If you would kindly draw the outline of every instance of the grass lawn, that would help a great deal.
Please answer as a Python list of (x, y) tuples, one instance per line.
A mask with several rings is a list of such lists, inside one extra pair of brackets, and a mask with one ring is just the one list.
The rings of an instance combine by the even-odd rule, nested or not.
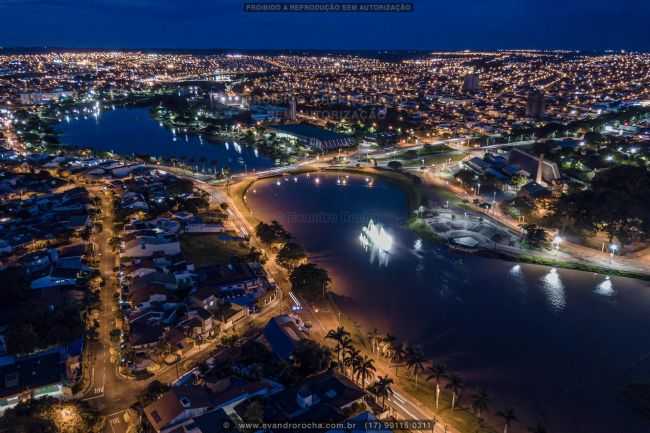
[(560, 268), (572, 269), (599, 274), (632, 278), (641, 280), (650, 281), (650, 274), (631, 271), (621, 270), (606, 267), (587, 263), (568, 260), (562, 260), (544, 257), (532, 254), (522, 254), (512, 257), (514, 261), (525, 263), (536, 264)]
[[(439, 409), (435, 411), (435, 385), (430, 382), (426, 382), (420, 377), (417, 388), (413, 378), (408, 375), (404, 368), (400, 368), (398, 383), (404, 388), (406, 392), (433, 412), (441, 417), (447, 423), (461, 432), (466, 432), (471, 433), (479, 431), (479, 421), (475, 414), (470, 411), (469, 407), (471, 404), (470, 398), (474, 390), (464, 390), (461, 396), (460, 405), (457, 405), (453, 412), (451, 409), (451, 394), (449, 390), (444, 389), (444, 382), (441, 386)], [(489, 426), (484, 426), (480, 431), (484, 433), (491, 433), (496, 431)]]
[(249, 248), (241, 244), (241, 241), (235, 240), (225, 240), (220, 238), (224, 235), (214, 234), (203, 234), (191, 235), (185, 234), (180, 238), (182, 251), (188, 261), (198, 266), (207, 266), (227, 263), (233, 256), (242, 256), (249, 252)]
[(421, 160), (424, 160), (424, 165), (429, 166), (433, 164), (437, 164), (446, 163), (450, 158), (452, 162), (457, 162), (463, 159), (465, 155), (461, 153), (442, 153), (440, 154), (431, 154), (423, 156), (410, 159), (402, 159), (401, 161), (404, 166), (408, 167), (419, 166), (423, 165)]
[(421, 237), (432, 242), (441, 242), (443, 243), (447, 241), (435, 232), (423, 219), (415, 217), (411, 217), (407, 223), (406, 226)]

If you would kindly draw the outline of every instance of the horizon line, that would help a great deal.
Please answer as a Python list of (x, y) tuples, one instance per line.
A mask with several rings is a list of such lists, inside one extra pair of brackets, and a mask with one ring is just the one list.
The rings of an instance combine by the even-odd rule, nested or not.
[(650, 51), (621, 48), (582, 49), (578, 48), (501, 48), (479, 49), (466, 48), (460, 49), (408, 48), (286, 48), (221, 48), (217, 47), (207, 48), (200, 48), (184, 47), (180, 48), (164, 47), (73, 47), (44, 45), (42, 46), (0, 46), (0, 52), (5, 50), (22, 51), (34, 50), (47, 51), (58, 51), (62, 50), (69, 51), (212, 51), (271, 52), (349, 52), (404, 53), (412, 52), (417, 53), (478, 53), (501, 52), (528, 52), (551, 53), (649, 53)]

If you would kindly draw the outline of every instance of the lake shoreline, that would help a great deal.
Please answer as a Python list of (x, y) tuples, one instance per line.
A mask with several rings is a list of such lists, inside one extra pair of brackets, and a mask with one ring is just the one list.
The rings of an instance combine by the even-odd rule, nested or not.
[[(317, 172), (350, 174), (375, 176), (396, 184), (406, 195), (409, 215), (405, 226), (410, 230), (429, 242), (443, 244), (451, 248), (448, 240), (437, 234), (423, 222), (419, 224), (411, 214), (422, 205), (428, 202), (427, 189), (423, 184), (416, 181), (417, 177), (403, 172), (380, 168), (334, 167), (322, 168), (324, 169), (306, 167), (299, 169), (275, 174), (252, 180), (240, 193), (245, 196), (251, 186), (259, 180), (282, 177), (286, 175), (294, 175)], [(645, 281), (650, 281), (650, 273), (642, 273), (617, 269), (585, 262), (555, 259), (547, 257), (542, 252), (528, 251), (520, 254), (499, 252), (484, 248), (478, 248), (472, 251), (468, 250), (462, 250), (454, 248), (456, 252), (469, 255), (474, 255), (511, 262), (526, 264), (532, 264), (564, 269), (595, 273), (607, 276), (616, 276)]]

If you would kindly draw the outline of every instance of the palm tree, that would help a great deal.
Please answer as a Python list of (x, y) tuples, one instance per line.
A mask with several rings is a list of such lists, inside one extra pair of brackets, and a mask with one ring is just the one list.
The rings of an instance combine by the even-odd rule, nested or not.
[(508, 433), (509, 428), (513, 422), (517, 421), (517, 418), (515, 414), (513, 409), (504, 409), (506, 410), (496, 412), (496, 415), (504, 419), (504, 433)]
[(458, 396), (464, 385), (461, 378), (454, 374), (449, 375), (449, 381), (445, 387), (446, 389), (450, 389), (452, 393), (452, 397), (451, 410), (453, 411), (455, 407)]
[(424, 370), (424, 365), (425, 359), (422, 353), (422, 349), (416, 346), (414, 347), (408, 347), (406, 351), (406, 361), (407, 367), (412, 373), (415, 377), (415, 383), (417, 388), (419, 373)]
[(528, 431), (532, 433), (547, 433), (547, 429), (545, 428), (543, 424), (539, 423), (535, 426), (532, 426), (528, 428)]
[(331, 330), (326, 334), (325, 338), (335, 341), (337, 343), (334, 350), (337, 356), (337, 363), (341, 366), (341, 355), (344, 349), (343, 346), (344, 345), (343, 341), (350, 336), (349, 332), (344, 329), (345, 328), (340, 326), (335, 330)]
[(400, 343), (397, 339), (393, 338), (389, 345), (390, 358), (394, 361), (403, 361), (406, 354), (406, 346), (404, 343)]
[(489, 398), (487, 394), (484, 390), (480, 390), (479, 392), (473, 395), (472, 407), (476, 414), (479, 419), (481, 418), (481, 412), (488, 409), (489, 402)]
[(365, 390), (365, 384), (367, 380), (374, 376), (376, 369), (374, 363), (372, 359), (365, 356), (363, 356), (360, 360), (355, 367), (353, 372), (356, 378), (361, 381), (362, 389)]
[(382, 340), (383, 346), (382, 354), (386, 357), (391, 358), (393, 355), (392, 349), (396, 340), (396, 337), (392, 336), (392, 335), (388, 333), (380, 340)]
[(377, 340), (379, 336), (379, 332), (377, 328), (374, 328), (374, 329), (368, 332), (367, 336), (371, 346), (371, 352), (374, 354), (376, 350), (377, 342)]
[(428, 373), (427, 380), (434, 380), (436, 387), (436, 398), (435, 403), (436, 411), (439, 407), (440, 384), (440, 380), (447, 377), (447, 367), (443, 364), (435, 364), (428, 368)]
[(370, 387), (372, 392), (376, 397), (381, 398), (381, 404), (382, 408), (385, 408), (385, 401), (388, 396), (393, 394), (393, 389), (392, 391), (391, 385), (394, 383), (392, 379), (387, 376), (380, 376), (374, 384)]
[(395, 375), (398, 376), (398, 369), (400, 365), (399, 363), (405, 360), (407, 353), (407, 349), (406, 344), (402, 344), (393, 339), (390, 343), (390, 358), (394, 364), (395, 370)]
[(351, 346), (345, 351), (342, 366), (344, 368), (344, 372), (346, 375), (349, 368), (352, 373), (351, 376), (353, 376), (356, 367), (360, 362), (362, 360), (360, 351), (355, 348)]
[(341, 355), (341, 361), (340, 370), (342, 373), (344, 368), (346, 364), (346, 357), (350, 351), (354, 351), (358, 353), (352, 344), (352, 340), (346, 336), (338, 345), (337, 343), (337, 348), (339, 348)]

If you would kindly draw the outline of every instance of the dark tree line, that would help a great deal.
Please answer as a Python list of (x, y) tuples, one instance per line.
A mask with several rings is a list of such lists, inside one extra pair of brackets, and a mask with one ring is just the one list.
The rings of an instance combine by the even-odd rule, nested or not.
[(273, 221), (269, 224), (261, 222), (256, 226), (255, 232), (261, 242), (269, 246), (275, 247), (279, 245), (279, 249), (276, 258), (277, 263), (285, 268), (289, 271), (289, 278), (293, 290), (298, 294), (310, 300), (317, 300), (325, 297), (329, 286), (330, 280), (327, 270), (309, 262), (304, 249), (298, 244), (292, 241), (292, 237), (284, 227), (277, 221)]
[(553, 211), (548, 222), (562, 230), (572, 227), (582, 231), (593, 233), (601, 231), (607, 233), (611, 243), (615, 239), (624, 244), (637, 241), (644, 241), (650, 238), (650, 174), (646, 168), (634, 166), (619, 166), (599, 172), (595, 177), (589, 189), (568, 194), (563, 196), (553, 204)]

